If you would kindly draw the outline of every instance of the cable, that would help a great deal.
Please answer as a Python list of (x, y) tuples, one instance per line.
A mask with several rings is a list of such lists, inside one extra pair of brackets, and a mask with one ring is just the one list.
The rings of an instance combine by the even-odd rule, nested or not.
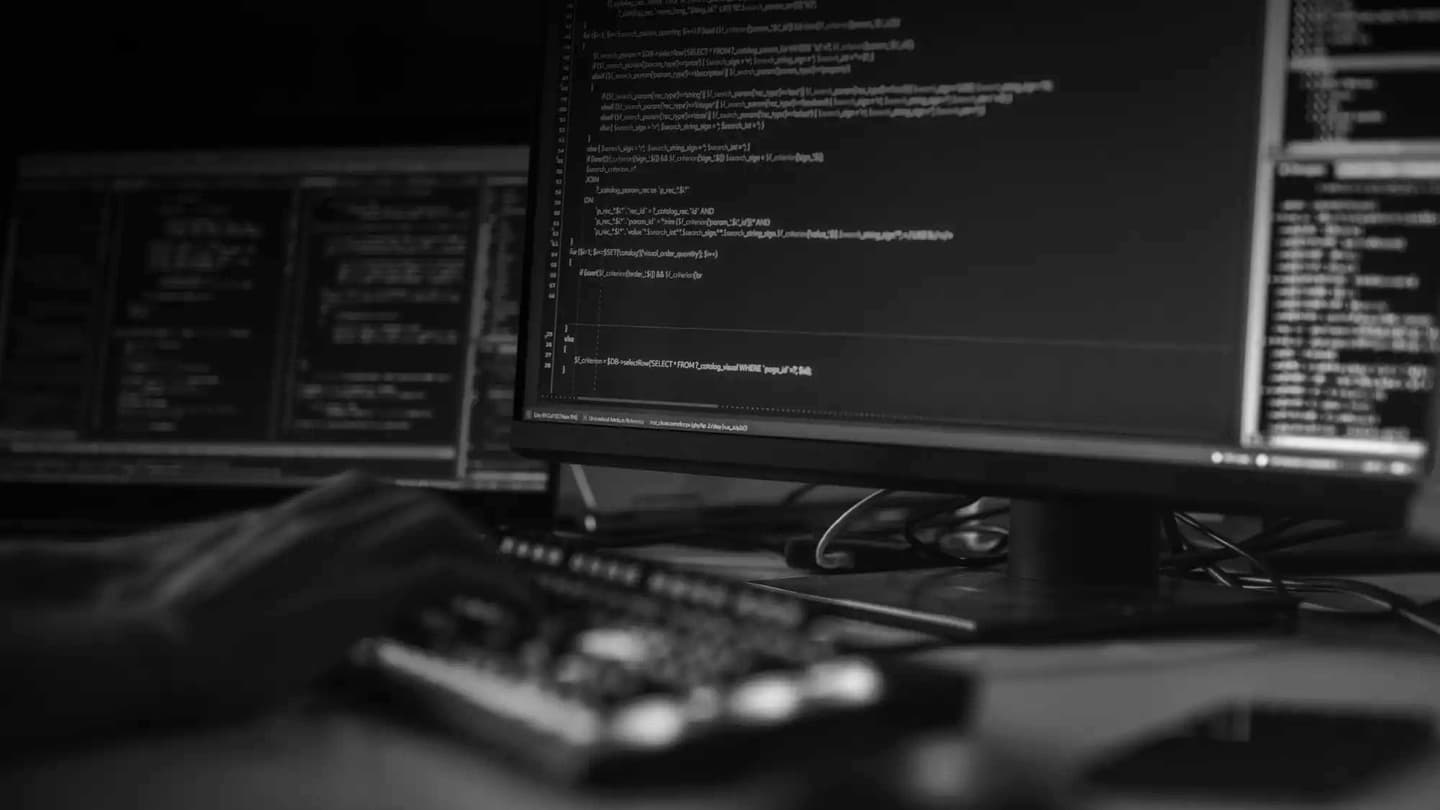
[[(1362, 581), (1337, 578), (1290, 578), (1285, 581), (1293, 589), (1303, 592), (1337, 593), (1355, 596), (1383, 607), (1423, 630), (1440, 637), (1440, 623), (1424, 615), (1423, 609), (1417, 602), (1391, 590)], [(1267, 582), (1263, 577), (1240, 577), (1246, 587), (1252, 587)]]
[(920, 525), (926, 523), (939, 516), (952, 513), (957, 510), (968, 507), (980, 501), (981, 496), (962, 496), (945, 501), (942, 505), (920, 514), (910, 517), (906, 525)]
[[(1009, 506), (999, 506), (972, 513), (960, 514), (941, 520), (935, 520), (936, 514), (926, 518), (913, 518), (907, 522), (907, 526), (918, 527), (927, 526), (937, 528), (952, 526), (960, 526), (984, 520), (1001, 515), (1008, 514), (1011, 510)], [(954, 511), (970, 505), (968, 503), (962, 506), (952, 507), (944, 511)], [(970, 503), (978, 502), (978, 498)]]
[(1176, 512), (1174, 518), (1200, 532), (1214, 542), (1219, 544), (1250, 563), (1256, 570), (1269, 577), (1273, 585), (1276, 595), (1283, 597), (1289, 597), (1289, 593), (1283, 581), (1270, 565), (1257, 556), (1204, 525), (1199, 521), (1186, 513)]
[[(1005, 561), (1010, 531), (1003, 527), (984, 525), (978, 522), (1010, 512), (1009, 506), (995, 507), (968, 514), (952, 515), (942, 520), (935, 520), (941, 515), (965, 508), (980, 501), (980, 497), (969, 497), (949, 503), (945, 507), (907, 520), (902, 529), (902, 535), (911, 548), (932, 558), (967, 567), (987, 567)], [(986, 552), (973, 555), (953, 553), (938, 542), (923, 540), (918, 533), (923, 527), (940, 531), (954, 529), (977, 535), (989, 535), (997, 540), (996, 546)]]
[[(1440, 623), (1426, 616), (1418, 603), (1393, 591), (1361, 581), (1336, 578), (1287, 578), (1279, 576), (1274, 569), (1257, 556), (1255, 552), (1276, 550), (1319, 540), (1359, 533), (1351, 526), (1329, 526), (1286, 537), (1282, 534), (1309, 521), (1288, 520), (1254, 536), (1242, 544), (1238, 544), (1210, 529), (1188, 514), (1175, 512), (1174, 517), (1224, 547), (1224, 551), (1214, 550), (1176, 554), (1165, 564), (1183, 571), (1204, 567), (1209, 574), (1219, 570), (1205, 562), (1240, 557), (1246, 559), (1264, 576), (1239, 575), (1230, 577), (1232, 581), (1247, 589), (1268, 588), (1283, 596), (1292, 596), (1291, 592), (1336, 593), (1357, 597), (1378, 605), (1432, 635), (1440, 636)], [(1302, 599), (1301, 606), (1313, 609), (1336, 610), (1328, 607), (1306, 602)]]
[(1253, 536), (1245, 546), (1253, 552), (1263, 551), (1267, 552), (1276, 551), (1319, 540), (1362, 534), (1367, 531), (1380, 531), (1376, 529), (1367, 529), (1344, 523), (1340, 523), (1318, 527), (1302, 532), (1286, 535), (1287, 528), (1283, 527), (1277, 530), (1262, 531)]
[(918, 552), (934, 559), (965, 567), (989, 567), (1003, 562), (1007, 558), (1008, 532), (1000, 527), (977, 525), (964, 528), (963, 531), (994, 536), (999, 542), (995, 548), (988, 552), (971, 555), (958, 553), (945, 548), (940, 543), (922, 540), (913, 529), (906, 529), (903, 534), (906, 543)]
[(796, 487), (786, 494), (780, 501), (778, 505), (782, 507), (792, 506), (799, 502), (806, 495), (820, 487), (822, 484), (814, 483), (805, 483)]
[(1403, 608), (1397, 608), (1395, 613), (1423, 630), (1438, 636), (1440, 636), (1440, 624), (1439, 624), (1420, 613)]
[[(1253, 553), (1270, 552), (1321, 540), (1357, 534), (1365, 531), (1349, 525), (1322, 527), (1291, 535), (1282, 534), (1290, 527), (1258, 533), (1240, 543), (1246, 551)], [(1186, 571), (1241, 556), (1228, 548), (1189, 551), (1164, 558), (1160, 561), (1164, 567)]]
[(852, 517), (862, 511), (873, 502), (891, 494), (895, 490), (887, 489), (878, 489), (863, 497), (847, 509), (826, 529), (817, 542), (815, 549), (815, 563), (820, 569), (833, 570), (849, 567), (854, 558), (844, 552), (839, 552), (832, 556), (827, 554), (828, 546)]
[[(1172, 549), (1182, 553), (1190, 549), (1191, 545), (1180, 528), (1175, 513), (1167, 513), (1162, 520), (1162, 528), (1168, 543)], [(1209, 578), (1217, 584), (1225, 587), (1238, 588), (1242, 585), (1228, 573), (1216, 565), (1195, 566), (1203, 571)]]
[(1189, 547), (1180, 529), (1173, 513), (1167, 512), (1162, 520), (1162, 528), (1164, 537), (1172, 554), (1177, 555), (1184, 553)]
[[(1267, 588), (1282, 596), (1292, 596), (1291, 591), (1301, 592), (1338, 593), (1357, 597), (1381, 606), (1424, 631), (1440, 637), (1440, 623), (1424, 615), (1423, 610), (1415, 601), (1387, 589), (1360, 581), (1336, 578), (1284, 578), (1253, 552), (1263, 550), (1274, 550), (1326, 538), (1356, 533), (1353, 527), (1328, 527), (1288, 537), (1281, 536), (1282, 532), (1302, 525), (1305, 521), (1287, 521), (1246, 541), (1243, 547), (1214, 531), (1186, 513), (1175, 513), (1172, 519), (1177, 519), (1224, 547), (1228, 557), (1241, 557), (1250, 562), (1263, 576), (1240, 575), (1231, 577), (1233, 582), (1246, 589)], [(1301, 600), (1302, 607), (1330, 609)], [(1174, 566), (1177, 559), (1187, 556), (1180, 553), (1169, 563)], [(1203, 559), (1196, 553), (1190, 552), (1190, 559)], [(1212, 565), (1207, 567), (1207, 573), (1219, 570)], [(1201, 566), (1190, 565), (1182, 571)]]
[(1250, 538), (1252, 541), (1258, 538), (1266, 536), (1277, 536), (1285, 532), (1303, 525), (1307, 523), (1313, 522), (1313, 518), (1285, 518), (1276, 521), (1267, 526), (1262, 524), (1262, 529)]

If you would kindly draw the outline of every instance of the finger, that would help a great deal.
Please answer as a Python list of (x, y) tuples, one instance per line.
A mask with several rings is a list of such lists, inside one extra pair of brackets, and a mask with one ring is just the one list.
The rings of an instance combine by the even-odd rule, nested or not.
[(172, 564), (158, 568), (145, 584), (149, 587), (151, 600), (163, 604), (198, 598), (224, 582), (242, 576), (245, 568), (242, 562), (247, 551), (264, 533), (258, 528), (264, 525), (264, 517), (258, 513), (245, 513), (212, 543), (194, 546), (191, 554), (176, 558)]
[(144, 600), (154, 596), (158, 588), (177, 573), (230, 540), (247, 519), (245, 513), (236, 513), (205, 521), (174, 526), (140, 535), (101, 541), (106, 555), (116, 560), (126, 568), (128, 574), (115, 577), (100, 593), (100, 598), (107, 600)]
[(97, 541), (96, 546), (120, 553), (149, 553), (173, 552), (177, 549), (214, 542), (225, 536), (231, 526), (243, 519), (244, 513), (235, 512), (195, 521), (169, 525), (143, 532)]
[[(252, 517), (258, 510), (230, 513), (217, 517), (185, 524), (167, 526), (159, 529), (102, 541), (103, 546), (130, 551), (164, 550), (172, 552), (176, 550), (204, 546), (231, 538), (233, 526)], [(383, 486), (378, 480), (361, 471), (350, 471), (326, 479), (312, 489), (270, 508), (276, 515), (291, 515), (324, 510), (333, 506), (356, 502), (367, 494)]]
[(396, 619), (406, 611), (433, 604), (457, 595), (473, 595), (510, 601), (526, 599), (530, 594), (515, 578), (505, 577), (501, 571), (472, 561), (441, 556), (433, 556), (398, 569), (378, 570), (325, 583), (322, 587), (271, 603), (263, 612), (272, 619), (301, 616), (318, 611), (338, 610), (343, 605), (349, 605), (348, 620), (360, 631), (370, 634), (388, 631)]
[(170, 604), (194, 604), (209, 598), (226, 598), (263, 604), (264, 600), (285, 598), (317, 578), (345, 572), (360, 573), (368, 569), (418, 559), (441, 548), (477, 554), (485, 547), (479, 533), (443, 502), (419, 492), (392, 487), (343, 508), (334, 503), (327, 512), (295, 516), (270, 511), (255, 516), (227, 542), (211, 549), (177, 572), (158, 589), (158, 599)]
[(343, 497), (336, 493), (327, 501), (312, 501), (304, 511), (285, 508), (272, 509), (266, 512), (256, 529), (263, 534), (251, 551), (262, 554), (270, 547), (287, 547), (303, 541), (308, 543), (327, 542), (343, 542), (352, 537), (357, 529), (397, 511), (409, 509), (424, 496), (421, 492), (396, 486), (384, 486), (371, 489), (353, 491)]
[(436, 554), (487, 557), (495, 555), (495, 544), (492, 536), (446, 501), (436, 496), (423, 493), (401, 507), (378, 514), (366, 520), (347, 522), (344, 528), (353, 539), (348, 549), (368, 559), (396, 561), (405, 561)]
[(393, 507), (361, 515), (359, 519), (332, 528), (321, 535), (303, 536), (284, 551), (254, 571), (248, 591), (269, 599), (283, 600), (316, 582), (347, 577), (365, 577), (378, 570), (401, 570), (436, 557), (443, 557), (506, 573), (497, 579), (518, 581), (522, 576), (497, 554), (490, 539), (444, 502), (427, 498), (415, 498), (396, 502)]
[(494, 542), (490, 537), (444, 499), (431, 493), (395, 487), (357, 506), (324, 514), (313, 514), (285, 523), (276, 530), (271, 542), (288, 547), (285, 553), (295, 555), (296, 565), (312, 560), (330, 565), (404, 563), (436, 554), (448, 554), (486, 558), (495, 556)]
[(396, 509), (356, 526), (340, 554), (328, 562), (325, 572), (406, 566), (436, 558), (445, 558), (472, 577), (484, 571), (484, 579), (495, 593), (537, 608), (541, 601), (529, 577), (506, 558), (499, 554), (495, 537), (477, 528), (466, 516), (439, 498), (427, 497), (417, 500), (407, 508)]
[[(218, 614), (207, 612), (190, 625), (206, 638), (225, 639), (224, 648), (213, 647), (200, 653), (206, 681), (219, 685), (231, 700), (250, 705), (273, 702), (316, 680), (342, 661), (353, 645), (362, 639), (388, 632), (406, 611), (465, 593), (495, 594), (490, 572), (442, 558), (434, 558), (397, 570), (373, 571), (368, 576), (352, 577), (257, 612)], [(238, 655), (252, 663), (238, 679), (233, 662)]]
[(313, 487), (276, 505), (272, 510), (277, 514), (295, 516), (325, 511), (337, 506), (352, 504), (378, 491), (397, 487), (385, 483), (373, 476), (360, 470), (351, 470), (323, 480)]
[(304, 578), (317, 560), (335, 557), (348, 539), (345, 529), (349, 525), (379, 518), (389, 511), (405, 507), (414, 497), (399, 488), (388, 488), (366, 496), (360, 490), (351, 490), (342, 497), (336, 492), (329, 493), (336, 498), (320, 509), (320, 501), (312, 501), (310, 511), (298, 512), (277, 508), (247, 513), (230, 527), (229, 535), (203, 549), (175, 569), (166, 572), (166, 580), (157, 584), (156, 597), (165, 602), (202, 599), (229, 583), (242, 583), (272, 561), (282, 559), (296, 569), (290, 579)]

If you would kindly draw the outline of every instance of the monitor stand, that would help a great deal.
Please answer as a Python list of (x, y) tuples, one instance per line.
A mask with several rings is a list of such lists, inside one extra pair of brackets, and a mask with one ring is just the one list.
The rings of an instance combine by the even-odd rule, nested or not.
[(1291, 629), (1295, 622), (1296, 603), (1265, 592), (1247, 591), (1160, 575), (1158, 568), (1166, 509), (1154, 503), (1081, 498), (1012, 501), (1007, 569), (980, 571), (953, 567), (808, 576), (755, 583), (800, 595), (824, 605), (827, 612), (968, 640), (1037, 641), (1089, 637)]

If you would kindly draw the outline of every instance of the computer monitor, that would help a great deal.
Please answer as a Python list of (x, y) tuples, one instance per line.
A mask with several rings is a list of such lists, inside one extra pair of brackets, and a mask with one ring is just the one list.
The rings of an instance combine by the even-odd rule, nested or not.
[(1172, 505), (1397, 520), (1430, 465), (1440, 215), (1440, 5), (1233, 0), (1198, 5), (1133, 1), (700, 3), (552, 1), (537, 151), (516, 447), (553, 458), (1017, 497), (1017, 524), (1049, 539), (1011, 551), (1021, 570), (1062, 578), (1101, 558), (1097, 577), (1118, 569), (1154, 573), (1138, 555), (1155, 515)]
[(21, 507), (21, 491), (74, 493), (87, 484), (132, 504), (139, 489), (184, 486), (189, 497), (151, 500), (152, 512), (214, 505), (219, 490), (285, 492), (352, 467), (409, 485), (543, 499), (549, 484), (547, 465), (513, 455), (507, 444), (513, 394), (528, 159), (525, 147), (399, 148), (28, 155), (20, 159), (8, 226), (0, 308), (0, 481), (8, 514)]

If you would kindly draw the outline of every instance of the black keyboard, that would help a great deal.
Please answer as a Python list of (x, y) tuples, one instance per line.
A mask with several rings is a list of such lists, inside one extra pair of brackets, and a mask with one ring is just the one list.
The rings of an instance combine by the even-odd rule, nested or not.
[(418, 611), (390, 635), (365, 642), (355, 659), (373, 687), (368, 699), (423, 712), (426, 722), (438, 721), (551, 778), (583, 783), (689, 781), (879, 749), (918, 729), (957, 726), (969, 705), (969, 684), (961, 677), (906, 665), (897, 658), (847, 652), (825, 635), (825, 618), (795, 597), (620, 554), (596, 551), (548, 539), (509, 537), (499, 547), (537, 587), (549, 605), (540, 619), (526, 618), (511, 605), (479, 596), (462, 597)]

